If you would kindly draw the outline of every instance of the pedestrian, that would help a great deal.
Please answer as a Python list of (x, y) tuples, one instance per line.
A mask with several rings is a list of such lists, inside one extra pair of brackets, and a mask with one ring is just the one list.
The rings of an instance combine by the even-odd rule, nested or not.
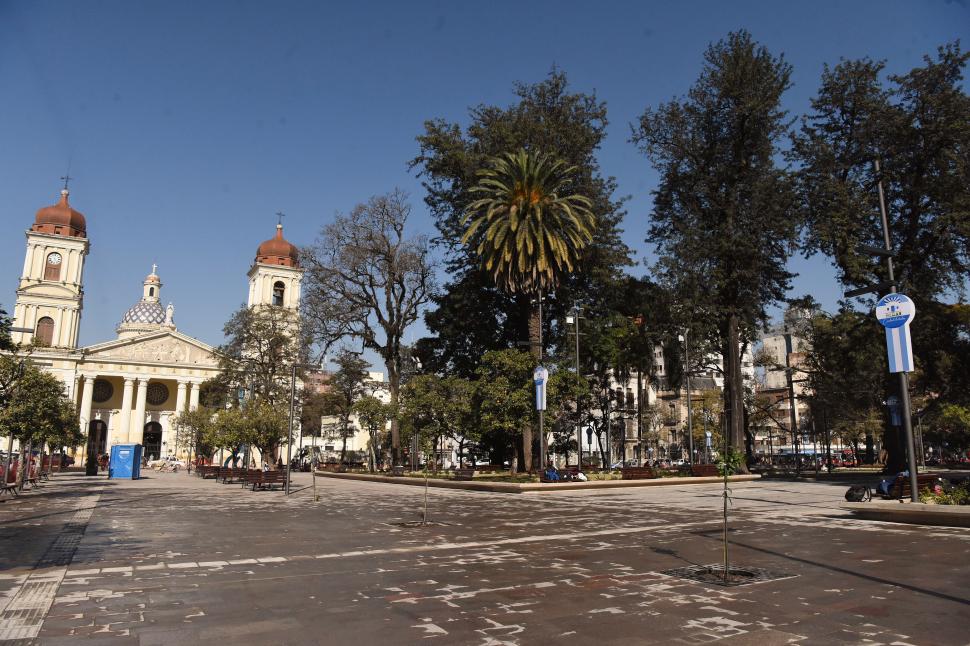
[(277, 465), (277, 470), (282, 470), (283, 468), (283, 464), (281, 456), (279, 457), (278, 458)]

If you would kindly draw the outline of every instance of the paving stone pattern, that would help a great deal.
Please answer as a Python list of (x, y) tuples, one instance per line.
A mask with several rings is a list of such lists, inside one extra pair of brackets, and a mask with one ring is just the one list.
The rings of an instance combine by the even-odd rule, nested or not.
[(418, 526), (424, 492), (412, 486), (318, 479), (319, 502), (312, 500), (307, 474), (299, 474), (290, 498), (279, 492), (255, 492), (186, 475), (151, 473), (145, 480), (121, 482), (65, 475), (38, 492), (0, 506), (0, 627), (3, 643), (191, 644), (214, 640), (261, 644), (583, 644), (970, 644), (970, 530), (889, 524), (852, 519), (839, 510), (844, 484), (761, 482), (734, 484), (731, 533), (733, 563), (770, 570), (788, 577), (727, 589), (665, 574), (666, 570), (718, 562), (721, 554), (720, 489), (712, 485), (521, 495), (439, 490), (429, 492), (430, 526)]

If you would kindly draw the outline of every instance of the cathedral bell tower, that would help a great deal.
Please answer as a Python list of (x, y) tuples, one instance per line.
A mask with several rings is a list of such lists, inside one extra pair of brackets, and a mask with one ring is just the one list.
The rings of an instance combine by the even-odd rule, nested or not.
[(83, 303), (83, 267), (90, 245), (86, 235), (86, 221), (83, 215), (71, 207), (68, 201), (69, 192), (66, 183), (58, 203), (38, 210), (32, 227), (26, 232), (27, 244), (24, 266), (17, 293), (13, 317), (13, 327), (33, 329), (33, 332), (13, 332), (12, 337), (13, 342), (70, 349), (76, 349)]
[(283, 237), (283, 227), (281, 223), (277, 225), (276, 236), (260, 244), (253, 264), (248, 274), (249, 280), (249, 295), (247, 304), (250, 308), (271, 305), (297, 311), (300, 303), (301, 283), (304, 271), (300, 266), (298, 249)]

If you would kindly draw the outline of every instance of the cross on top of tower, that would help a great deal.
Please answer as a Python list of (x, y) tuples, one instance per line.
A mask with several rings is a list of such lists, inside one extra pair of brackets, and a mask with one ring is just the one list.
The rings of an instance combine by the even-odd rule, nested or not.
[(278, 225), (282, 225), (282, 220), (285, 216), (286, 214), (280, 211), (279, 211), (274, 214), (278, 216)]
[(60, 179), (64, 181), (64, 185), (63, 190), (68, 192), (69, 188), (69, 181), (74, 178), (72, 178), (69, 174), (69, 173), (64, 176), (63, 175)]

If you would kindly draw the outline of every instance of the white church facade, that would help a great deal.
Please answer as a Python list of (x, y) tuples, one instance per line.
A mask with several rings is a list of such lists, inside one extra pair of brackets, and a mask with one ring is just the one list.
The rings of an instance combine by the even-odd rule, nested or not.
[[(13, 314), (13, 342), (34, 345), (32, 356), (35, 363), (64, 381), (66, 393), (78, 408), (80, 429), (97, 454), (109, 452), (112, 444), (142, 443), (145, 456), (163, 457), (177, 454), (173, 419), (184, 410), (198, 407), (201, 383), (220, 374), (215, 348), (176, 329), (173, 304), (163, 307), (161, 297), (162, 282), (155, 269), (144, 279), (142, 296), (121, 318), (115, 339), (84, 347), (78, 345), (84, 292), (83, 269), (90, 248), (84, 216), (70, 206), (66, 187), (58, 204), (40, 209), (26, 235), (27, 249)], [(276, 236), (260, 244), (249, 274), (249, 307), (268, 305), (298, 309), (302, 276), (297, 248), (283, 238), (282, 225), (277, 225)]]

